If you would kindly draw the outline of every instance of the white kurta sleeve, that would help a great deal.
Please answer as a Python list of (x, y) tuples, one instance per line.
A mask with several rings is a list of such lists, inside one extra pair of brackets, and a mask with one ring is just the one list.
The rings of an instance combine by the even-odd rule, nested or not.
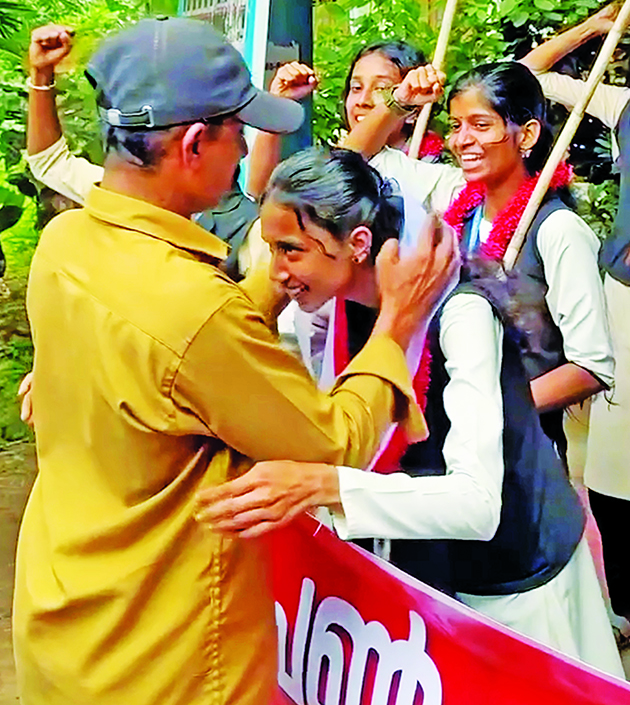
[(410, 158), (399, 150), (387, 147), (378, 153), (370, 160), (370, 164), (380, 172), (384, 177), (395, 179), (399, 184), (407, 203), (407, 194), (412, 193), (415, 201), (425, 204), (429, 209), (442, 214), (446, 211), (451, 202), (465, 184), (462, 172), (459, 168), (442, 164), (436, 164)]
[(443, 450), (447, 473), (442, 476), (411, 477), (403, 473), (384, 475), (344, 467), (338, 468), (343, 512), (333, 513), (334, 527), (342, 538), (376, 537), (412, 539), (450, 538), (490, 540), (495, 533), (500, 519), (503, 472), (503, 414), (500, 374), (502, 355), (502, 328), (487, 301), (480, 296), (464, 293), (453, 296), (444, 307), (441, 319), (440, 344), (446, 359), (446, 368), (450, 379), (444, 392), (444, 406), (451, 424)]
[(70, 153), (65, 139), (62, 137), (47, 149), (32, 155), (27, 155), (26, 159), (33, 174), (36, 179), (55, 191), (73, 200), (79, 204), (83, 204), (91, 187), (102, 180), (103, 174), (103, 168), (91, 163), (82, 157), (77, 157)]
[(612, 386), (614, 379), (614, 360), (607, 319), (607, 315), (602, 281), (598, 270), (597, 259), (600, 242), (586, 223), (576, 214), (567, 210), (557, 210), (545, 219), (538, 232), (537, 244), (543, 263), (546, 278), (549, 288), (545, 298), (552, 317), (562, 334), (564, 350), (567, 359), (592, 373), (608, 386)]
[[(608, 127), (612, 129), (617, 125), (622, 112), (630, 97), (630, 89), (623, 87), (600, 84), (597, 88), (587, 108), (587, 112), (600, 120)], [(551, 72), (536, 74), (545, 95), (548, 99), (561, 104), (571, 110), (581, 97), (585, 86), (585, 82), (566, 75)]]

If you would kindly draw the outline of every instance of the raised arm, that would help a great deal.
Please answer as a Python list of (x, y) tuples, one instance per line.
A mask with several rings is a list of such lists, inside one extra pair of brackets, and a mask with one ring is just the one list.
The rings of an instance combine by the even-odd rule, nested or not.
[(32, 33), (29, 54), (30, 79), (29, 84), (29, 102), (27, 128), (27, 151), (29, 155), (38, 153), (48, 148), (61, 138), (62, 133), (56, 107), (54, 86), (55, 68), (70, 52), (72, 45), (73, 30), (64, 26), (52, 24), (35, 29)]
[(428, 64), (408, 72), (401, 84), (394, 88), (390, 93), (383, 91), (383, 101), (374, 107), (356, 126), (347, 136), (340, 146), (359, 152), (368, 159), (378, 152), (386, 145), (391, 134), (411, 112), (427, 103), (435, 102), (442, 95), (445, 77), (443, 73), (436, 70)]
[(589, 40), (599, 35), (608, 33), (611, 29), (619, 9), (617, 5), (611, 3), (578, 25), (554, 37), (535, 48), (520, 61), (534, 72), (543, 72), (548, 70), (563, 57)]
[[(248, 194), (256, 198), (260, 197), (265, 189), (271, 173), (280, 160), (282, 136), (266, 132), (258, 132), (250, 153), (247, 189)], [(299, 100), (311, 94), (317, 86), (318, 81), (313, 69), (304, 64), (297, 62), (291, 62), (280, 67), (277, 72), (271, 84), (269, 92), (275, 95), (295, 100)]]
[(73, 30), (61, 25), (48, 25), (32, 31), (29, 53), (30, 74), (29, 79), (29, 103), (27, 127), (27, 161), (34, 177), (50, 188), (78, 203), (82, 203), (93, 184), (102, 179), (102, 168), (70, 153), (63, 137), (57, 110), (54, 87), (55, 67), (69, 54), (72, 44)]

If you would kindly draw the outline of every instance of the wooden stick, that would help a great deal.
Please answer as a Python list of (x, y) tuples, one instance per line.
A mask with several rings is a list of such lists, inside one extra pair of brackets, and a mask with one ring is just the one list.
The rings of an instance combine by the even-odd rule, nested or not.
[(568, 149), (593, 95), (604, 74), (611, 57), (630, 18), (630, 0), (625, 1), (602, 47), (595, 63), (586, 82), (580, 99), (574, 107), (556, 141), (552, 151), (541, 173), (536, 186), (531, 196), (504, 256), (503, 263), (506, 271), (513, 269), (525, 239), (528, 230), (548, 189), (550, 183), (555, 171)]
[[(444, 14), (433, 58), (432, 64), (436, 70), (442, 70), (451, 29), (457, 4), (457, 0), (447, 0)], [(424, 105), (417, 119), (411, 141), (408, 154), (413, 158), (417, 158), (419, 154), (421, 144), (428, 124), (432, 107), (431, 103)]]

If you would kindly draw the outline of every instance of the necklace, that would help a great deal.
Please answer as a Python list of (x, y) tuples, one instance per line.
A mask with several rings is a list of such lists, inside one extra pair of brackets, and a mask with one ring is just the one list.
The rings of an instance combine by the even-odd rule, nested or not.
[[(538, 181), (539, 173), (523, 182), (507, 204), (495, 217), (492, 222), (492, 228), (488, 238), (480, 247), (480, 251), (483, 256), (497, 261), (502, 259), (535, 187)], [(478, 208), (483, 204), (486, 194), (486, 188), (484, 184), (474, 182), (467, 184), (459, 195), (448, 208), (444, 216), (444, 221), (453, 227), (461, 239), (463, 233), (464, 222), (471, 212)], [(550, 190), (554, 190), (567, 185), (572, 180), (573, 170), (566, 162), (562, 162), (556, 170), (550, 184)]]

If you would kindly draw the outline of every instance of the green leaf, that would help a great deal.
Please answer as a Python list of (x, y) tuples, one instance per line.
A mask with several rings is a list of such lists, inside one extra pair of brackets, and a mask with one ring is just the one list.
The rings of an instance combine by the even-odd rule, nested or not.
[(508, 15), (514, 11), (517, 8), (518, 4), (517, 0), (502, 0), (500, 7), (500, 13), (503, 15)]
[(37, 197), (37, 189), (26, 173), (20, 172), (21, 173), (13, 174), (7, 178), (8, 182), (19, 190), (21, 194), (30, 197)]
[(512, 24), (516, 27), (520, 27), (524, 25), (529, 19), (529, 15), (526, 11), (518, 10), (515, 14), (510, 17)]

